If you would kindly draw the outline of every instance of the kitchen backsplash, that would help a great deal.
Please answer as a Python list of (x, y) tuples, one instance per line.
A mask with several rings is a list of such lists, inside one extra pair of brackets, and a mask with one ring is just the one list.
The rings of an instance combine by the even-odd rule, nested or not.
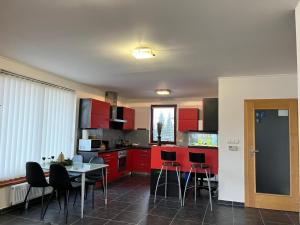
[[(127, 140), (131, 143), (135, 143), (140, 145), (141, 146), (148, 146), (149, 144), (150, 131), (148, 130), (140, 130), (126, 131), (111, 129), (87, 129), (88, 135), (95, 135), (97, 139), (98, 138), (100, 139), (109, 141), (109, 146), (110, 148), (114, 148), (121, 138), (123, 140)], [(187, 133), (177, 132), (177, 145), (180, 146), (187, 146), (188, 144), (188, 135)], [(81, 130), (79, 130), (78, 135), (78, 139), (81, 138)]]
[[(98, 138), (100, 139), (109, 141), (109, 146), (110, 148), (114, 148), (117, 143), (119, 143), (120, 139), (125, 140), (129, 140), (131, 144), (132, 143), (136, 143), (140, 145), (141, 146), (148, 146), (149, 142), (149, 130), (142, 130), (126, 131), (111, 129), (87, 129), (88, 134), (89, 136), (94, 135)], [(82, 136), (81, 130), (79, 130), (78, 135), (78, 139), (81, 138), (81, 134)]]

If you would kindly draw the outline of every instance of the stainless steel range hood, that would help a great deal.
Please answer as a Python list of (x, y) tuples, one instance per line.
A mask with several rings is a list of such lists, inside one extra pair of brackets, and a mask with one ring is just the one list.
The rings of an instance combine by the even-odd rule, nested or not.
[(127, 121), (122, 118), (118, 118), (118, 116), (120, 117), (121, 115), (119, 114), (123, 114), (124, 113), (119, 113), (120, 111), (120, 107), (117, 106), (117, 102), (118, 96), (117, 92), (107, 91), (105, 94), (105, 101), (109, 103), (110, 103), (111, 107), (111, 116), (110, 120), (111, 122), (126, 123)]

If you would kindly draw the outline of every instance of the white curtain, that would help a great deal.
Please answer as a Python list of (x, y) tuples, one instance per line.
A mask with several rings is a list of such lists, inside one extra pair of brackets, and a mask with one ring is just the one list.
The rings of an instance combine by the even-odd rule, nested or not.
[(61, 151), (67, 157), (72, 157), (74, 153), (75, 115), (75, 109), (76, 101), (74, 92), (19, 78), (3, 74), (0, 74), (0, 181), (20, 177), (25, 175), (25, 165), (27, 161), (34, 161), (41, 162), (42, 157), (58, 156)]

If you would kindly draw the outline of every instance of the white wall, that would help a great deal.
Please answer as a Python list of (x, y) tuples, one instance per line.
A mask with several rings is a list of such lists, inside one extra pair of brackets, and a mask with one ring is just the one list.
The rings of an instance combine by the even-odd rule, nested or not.
[[(0, 56), (0, 69), (2, 69), (15, 73), (36, 79), (62, 86), (72, 89), (76, 92), (77, 100), (77, 104), (80, 98), (94, 98), (100, 100), (104, 100), (104, 96), (105, 96), (103, 91), (96, 88), (92, 87), (69, 80), (48, 72), (26, 65), (10, 59)], [(10, 187), (0, 188), (0, 209), (4, 208), (9, 206)], [(76, 123), (77, 123), (78, 119), (78, 106), (77, 109)], [(74, 136), (77, 137), (77, 135)]]
[[(244, 99), (269, 99), (292, 98), (297, 98), (297, 75), (273, 75), (271, 76), (232, 77), (224, 77), (219, 78), (219, 160), (219, 199), (222, 200), (229, 201), (244, 202), (244, 128)], [(239, 140), (239, 151), (229, 151), (227, 142), (230, 140)]]

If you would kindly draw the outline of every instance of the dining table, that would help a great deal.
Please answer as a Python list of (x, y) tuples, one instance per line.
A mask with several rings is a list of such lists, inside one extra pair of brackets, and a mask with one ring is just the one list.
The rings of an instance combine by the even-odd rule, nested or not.
[[(108, 164), (102, 164), (84, 163), (73, 163), (73, 164), (69, 166), (65, 166), (65, 167), (68, 172), (77, 173), (81, 175), (81, 184), (85, 184), (86, 177), (86, 173), (97, 170), (101, 169), (102, 173), (104, 190), (104, 194), (105, 198), (104, 199), (105, 205), (107, 205), (107, 170)], [(83, 220), (84, 216), (84, 203), (85, 189), (85, 185), (81, 185), (81, 217)], [(43, 170), (48, 171), (50, 170), (50, 167), (51, 163), (41, 163), (41, 166)]]

